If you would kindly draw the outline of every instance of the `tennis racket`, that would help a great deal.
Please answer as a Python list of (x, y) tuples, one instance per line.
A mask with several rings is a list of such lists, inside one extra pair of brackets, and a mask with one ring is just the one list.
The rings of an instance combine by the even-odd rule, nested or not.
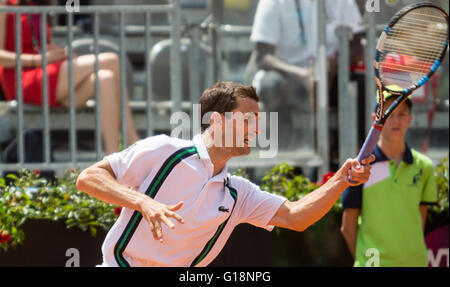
[[(357, 157), (359, 162), (370, 155), (376, 144), (385, 122), (390, 115), (401, 103), (405, 101), (412, 92), (425, 84), (431, 77), (440, 65), (448, 48), (448, 16), (446, 12), (434, 4), (428, 2), (410, 5), (397, 12), (379, 37), (374, 64), (375, 72), (375, 80), (378, 87), (377, 95), (379, 104), (376, 113), (376, 118)], [(387, 109), (384, 104), (383, 90), (397, 97)], [(397, 87), (394, 89), (389, 87)]]

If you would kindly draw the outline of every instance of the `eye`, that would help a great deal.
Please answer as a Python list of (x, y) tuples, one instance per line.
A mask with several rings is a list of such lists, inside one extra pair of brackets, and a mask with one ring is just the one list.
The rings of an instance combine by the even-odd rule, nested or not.
[(248, 113), (244, 116), (244, 120), (248, 122), (249, 121), (256, 119), (256, 117), (255, 113)]

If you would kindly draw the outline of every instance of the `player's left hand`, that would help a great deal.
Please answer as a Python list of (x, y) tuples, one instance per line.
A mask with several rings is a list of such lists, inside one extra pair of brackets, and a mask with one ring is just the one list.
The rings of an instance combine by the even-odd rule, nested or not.
[(356, 159), (348, 159), (345, 163), (343, 167), (344, 171), (346, 168), (348, 172), (344, 172), (347, 183), (351, 186), (355, 186), (363, 184), (368, 181), (370, 176), (371, 164), (375, 159), (375, 155), (370, 155), (367, 159), (363, 159), (361, 163)]

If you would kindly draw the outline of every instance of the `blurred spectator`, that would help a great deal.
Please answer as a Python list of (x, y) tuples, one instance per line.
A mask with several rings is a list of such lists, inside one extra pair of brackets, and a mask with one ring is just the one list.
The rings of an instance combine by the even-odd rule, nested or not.
[[(396, 109), (386, 121), (377, 145), (372, 153), (377, 158), (372, 165), (371, 176), (366, 184), (348, 188), (342, 195), (343, 213), (341, 230), (351, 253), (355, 259), (354, 266), (406, 267), (428, 267), (428, 255), (424, 237), (424, 232), (428, 205), (437, 203), (437, 192), (432, 163), (429, 158), (408, 146), (405, 140), (405, 136), (412, 121), (411, 107), (412, 103), (410, 97)], [(396, 99), (385, 91), (386, 108)], [(395, 90), (402, 88), (393, 86), (388, 88)], [(371, 120), (375, 119), (374, 113)]]
[[(115, 53), (103, 53), (98, 56), (99, 66), (100, 104), (102, 109), (101, 118), (101, 127), (106, 153), (110, 154), (119, 150), (120, 108), (120, 79), (119, 58)], [(22, 32), (22, 52), (20, 56), (23, 67), (22, 74), (22, 85), (24, 102), (29, 104), (42, 105), (42, 88), (43, 70), (40, 66), (42, 61), (40, 28), (40, 16), (36, 14), (22, 14), (20, 19)], [(69, 107), (68, 67), (67, 52), (63, 47), (52, 44), (51, 27), (47, 24), (48, 49), (46, 54), (47, 62), (46, 72), (48, 77), (49, 102), (51, 107)], [(14, 25), (15, 17), (14, 13), (6, 14), (0, 12), (0, 82), (7, 100), (12, 100), (16, 98), (15, 62), (16, 62)], [(77, 108), (84, 107), (87, 100), (95, 97), (94, 87), (95, 83), (95, 76), (94, 69), (95, 55), (90, 54), (73, 58), (73, 69), (75, 96), (75, 104)], [(127, 107), (127, 117), (128, 143), (132, 144), (139, 139), (134, 124), (130, 108)], [(46, 5), (48, 1), (24, 0), (1, 1), (0, 5), (4, 5), (3, 1), (8, 5)]]
[[(292, 114), (312, 114), (313, 108), (313, 68), (318, 49), (318, 39), (316, 10), (317, 4), (312, 0), (263, 0), (258, 3), (251, 36), (251, 40), (255, 45), (246, 73), (246, 81), (254, 85), (266, 106), (267, 110), (279, 112), (279, 127), (280, 143), (284, 143), (285, 147), (298, 143), (298, 139), (291, 136), (292, 132), (297, 135), (313, 137), (313, 131), (309, 129), (310, 135), (305, 135), (303, 131), (293, 131), (293, 126)], [(363, 30), (358, 25), (361, 20), (360, 10), (353, 0), (325, 0), (327, 19), (327, 54), (329, 58), (329, 76), (333, 81), (336, 71), (336, 53), (337, 41), (335, 35), (335, 28), (340, 24), (349, 25), (355, 34)], [(303, 126), (310, 126), (310, 123), (299, 123)], [(355, 54), (362, 58), (362, 53), (355, 53)], [(356, 62), (356, 57), (351, 60)]]

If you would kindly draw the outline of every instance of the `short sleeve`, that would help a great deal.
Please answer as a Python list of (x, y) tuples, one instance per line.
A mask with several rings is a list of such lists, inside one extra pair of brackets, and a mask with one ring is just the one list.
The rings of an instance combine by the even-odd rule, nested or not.
[(437, 188), (436, 181), (434, 173), (434, 170), (432, 166), (430, 166), (424, 170), (424, 180), (422, 194), (421, 200), (421, 204), (435, 204), (437, 201)]
[(241, 177), (236, 176), (232, 176), (230, 180), (230, 186), (236, 189), (238, 196), (235, 210), (236, 214), (239, 218), (239, 223), (248, 223), (258, 227), (264, 228), (269, 231), (270, 231), (275, 227), (268, 224), (280, 207), (286, 200), (284, 197), (263, 191), (256, 185)]
[(158, 161), (162, 154), (165, 154), (170, 152), (175, 148), (171, 146), (169, 137), (165, 135), (157, 135), (159, 136), (150, 137), (139, 141), (124, 150), (120, 152), (109, 155), (104, 158), (108, 161), (116, 177), (116, 179), (119, 183), (135, 187), (139, 186), (141, 183)]
[(275, 45), (279, 42), (280, 35), (279, 34), (280, 28), (279, 13), (279, 9), (276, 0), (266, 0), (262, 1), (259, 1), (257, 7), (253, 24), (252, 31), (250, 39), (253, 43), (260, 42)]
[(360, 186), (353, 186), (349, 187), (342, 193), (341, 198), (343, 209), (350, 208), (356, 208), (360, 209), (362, 206), (362, 191), (363, 185), (358, 185)]
[(123, 177), (123, 175), (129, 167), (130, 167), (138, 152), (137, 148), (138, 144), (139, 143), (134, 143), (134, 144), (130, 146), (126, 149), (120, 152), (119, 152), (105, 156), (104, 159), (107, 160), (111, 167), (118, 181)]

